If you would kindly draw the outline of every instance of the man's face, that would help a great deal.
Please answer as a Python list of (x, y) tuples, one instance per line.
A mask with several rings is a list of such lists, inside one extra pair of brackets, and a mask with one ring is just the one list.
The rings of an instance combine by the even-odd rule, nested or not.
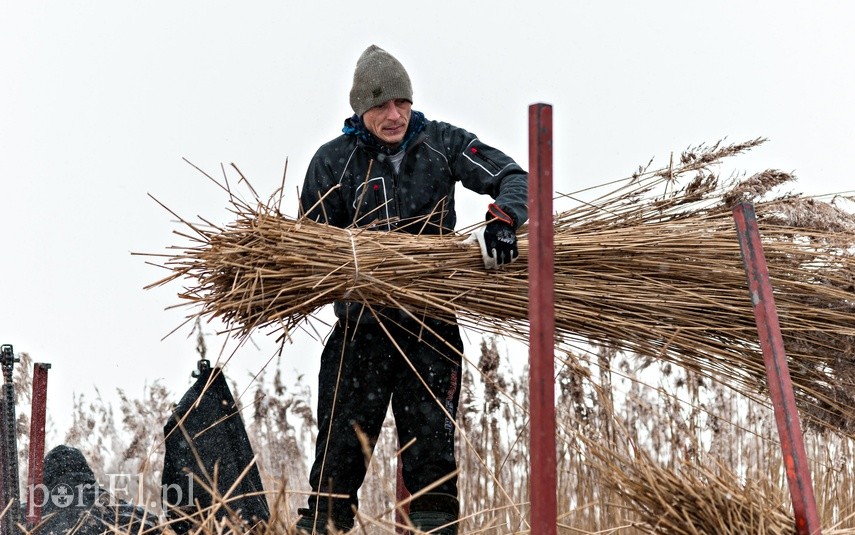
[(406, 133), (411, 115), (412, 102), (402, 99), (387, 101), (366, 111), (362, 117), (363, 123), (371, 133), (389, 147), (397, 147), (403, 140)]

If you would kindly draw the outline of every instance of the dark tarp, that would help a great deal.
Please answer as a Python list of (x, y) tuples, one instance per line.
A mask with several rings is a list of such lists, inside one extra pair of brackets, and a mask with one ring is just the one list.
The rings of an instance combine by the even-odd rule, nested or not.
[(209, 517), (208, 510), (215, 502), (208, 489), (216, 489), (217, 498), (226, 497), (226, 508), (220, 508), (215, 515), (219, 520), (228, 514), (234, 519), (239, 519), (251, 526), (269, 520), (269, 508), (264, 494), (259, 472), (255, 464), (247, 468), (253, 460), (254, 454), (241, 417), (221, 369), (200, 365), (197, 380), (178, 403), (164, 428), (166, 447), (162, 479), (164, 504), (173, 529), (180, 535), (189, 531), (194, 522)]
[[(62, 444), (54, 448), (45, 456), (43, 504), (41, 514), (42, 521), (28, 533), (35, 535), (64, 535), (70, 533), (77, 535), (98, 535), (106, 533), (145, 533), (150, 535), (160, 533), (157, 528), (158, 520), (155, 514), (124, 500), (119, 499), (98, 484), (92, 470), (80, 450)], [(21, 519), (26, 515), (27, 504), (24, 504)]]

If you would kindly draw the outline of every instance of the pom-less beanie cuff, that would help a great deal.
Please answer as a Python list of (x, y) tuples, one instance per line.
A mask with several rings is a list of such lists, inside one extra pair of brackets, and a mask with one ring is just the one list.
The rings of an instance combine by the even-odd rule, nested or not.
[(353, 78), (353, 84), (350, 94), (350, 103), (354, 112), (361, 117), (368, 109), (393, 99), (404, 99), (412, 102), (412, 88), (410, 79), (403, 65), (389, 53), (375, 45), (371, 45), (362, 54), (358, 60)]

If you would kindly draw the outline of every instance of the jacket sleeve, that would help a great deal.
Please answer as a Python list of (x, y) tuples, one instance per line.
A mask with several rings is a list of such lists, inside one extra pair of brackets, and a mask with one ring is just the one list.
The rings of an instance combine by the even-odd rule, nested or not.
[(338, 180), (330, 162), (327, 147), (323, 146), (317, 151), (310, 162), (301, 191), (299, 211), (300, 215), (315, 221), (343, 228), (348, 226), (346, 210), (342, 203), (342, 193), (336, 188)]
[(516, 228), (527, 220), (527, 204), (528, 174), (511, 158), (499, 150), (483, 143), (473, 134), (459, 128), (450, 126), (450, 142), (447, 146), (453, 150), (449, 158), (455, 176), (467, 188), (480, 194), (489, 194), (500, 207), (514, 218)]

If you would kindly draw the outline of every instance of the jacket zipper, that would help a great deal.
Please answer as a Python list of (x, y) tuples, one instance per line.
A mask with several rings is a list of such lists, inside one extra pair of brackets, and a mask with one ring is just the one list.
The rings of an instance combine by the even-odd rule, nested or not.
[[(395, 206), (396, 213), (396, 217), (400, 220), (402, 218), (399, 200), (398, 187), (398, 173), (393, 172), (392, 177), (393, 195), (393, 199)], [(390, 223), (390, 231), (391, 229), (391, 221)]]
[(501, 169), (496, 162), (495, 162), (475, 147), (470, 147), (470, 153), (477, 157), (484, 162), (488, 164), (492, 167), (494, 171), (498, 171)]
[[(387, 230), (391, 230), (391, 223), (390, 216), (387, 204), (384, 201), (380, 193), (380, 184), (373, 184), (373, 191), (375, 203), (378, 211), (378, 217), (382, 216), (382, 213), (385, 212), (386, 218)], [(379, 211), (382, 210), (383, 212)]]

